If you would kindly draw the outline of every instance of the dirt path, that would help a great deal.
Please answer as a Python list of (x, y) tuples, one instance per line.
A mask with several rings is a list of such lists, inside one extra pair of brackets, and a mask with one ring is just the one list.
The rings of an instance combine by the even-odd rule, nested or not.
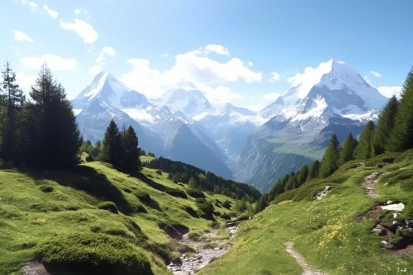
[(318, 270), (316, 270), (310, 266), (306, 263), (304, 258), (296, 251), (294, 250), (292, 242), (286, 242), (285, 245), (286, 246), (286, 250), (292, 257), (296, 259), (298, 263), (303, 269), (303, 271), (302, 275), (323, 275), (323, 273)]
[(376, 172), (366, 177), (363, 183), (365, 190), (366, 195), (371, 198), (377, 198), (378, 196), (376, 189), (376, 186), (378, 182), (379, 178), (382, 174), (381, 172)]

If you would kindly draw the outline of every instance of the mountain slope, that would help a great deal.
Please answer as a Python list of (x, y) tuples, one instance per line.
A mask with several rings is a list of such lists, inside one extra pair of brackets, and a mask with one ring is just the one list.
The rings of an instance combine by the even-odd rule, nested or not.
[(284, 95), (259, 112), (264, 117), (272, 118), (250, 137), (240, 156), (238, 179), (252, 184), (262, 191), (267, 191), (278, 178), (286, 174), (299, 169), (303, 164), (308, 163), (315, 159), (320, 159), (331, 135), (335, 132), (341, 142), (350, 132), (355, 136), (359, 135), (367, 120), (375, 120), (387, 101), (378, 91), (369, 85), (352, 69), (342, 62), (331, 60), (297, 78), (292, 88)]

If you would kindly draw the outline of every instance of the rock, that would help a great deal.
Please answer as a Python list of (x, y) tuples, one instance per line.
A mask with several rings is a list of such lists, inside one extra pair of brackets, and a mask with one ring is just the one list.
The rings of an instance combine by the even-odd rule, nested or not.
[(235, 222), (226, 222), (225, 225), (226, 228), (230, 227), (234, 227), (235, 226)]
[(312, 198), (315, 199), (320, 200), (324, 198), (330, 190), (331, 188), (330, 186), (326, 186), (322, 191), (317, 192), (317, 194)]
[(381, 225), (379, 223), (377, 226), (370, 231), (372, 233), (379, 236), (383, 236), (387, 234), (387, 231), (383, 229)]
[(175, 275), (188, 275), (192, 274), (188, 271), (176, 271), (172, 273)]
[(385, 203), (388, 205), (389, 205), (393, 203), (394, 202), (390, 200)]
[(219, 258), (215, 257), (212, 257), (209, 261), (208, 263), (211, 263), (217, 260)]
[(392, 204), (384, 206), (382, 206), (380, 207), (384, 210), (397, 211), (399, 212), (404, 210), (405, 206), (403, 203), (397, 203), (399, 204)]
[(389, 249), (393, 249), (394, 247), (392, 243), (391, 245), (391, 243), (384, 240), (381, 242), (384, 248)]
[(214, 251), (218, 251), (219, 249), (220, 248), (216, 247), (215, 246)]

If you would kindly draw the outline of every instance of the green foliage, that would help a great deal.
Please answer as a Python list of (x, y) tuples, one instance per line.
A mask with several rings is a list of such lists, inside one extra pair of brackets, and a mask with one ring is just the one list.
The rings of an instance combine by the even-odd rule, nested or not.
[(366, 125), (360, 136), (359, 142), (354, 152), (355, 158), (360, 159), (368, 159), (373, 156), (373, 142), (374, 130), (375, 126), (373, 122), (369, 121)]
[(154, 274), (151, 268), (150, 263), (146, 254), (143, 250), (133, 246), (124, 239), (100, 233), (76, 233), (74, 234), (57, 236), (39, 245), (36, 250), (37, 257), (52, 271), (61, 273), (66, 272), (74, 274), (147, 274)]
[(185, 191), (179, 189), (171, 188), (168, 187), (163, 191), (170, 195), (176, 197), (187, 199), (187, 193), (186, 195)]
[(388, 145), (389, 139), (389, 135), (392, 131), (394, 126), (395, 115), (397, 112), (399, 105), (398, 99), (394, 96), (389, 99), (387, 104), (381, 113), (378, 120), (373, 139), (373, 152), (376, 156), (381, 154), (385, 152), (386, 148)]
[(413, 67), (409, 72), (402, 89), (402, 95), (394, 120), (394, 126), (391, 132), (390, 138), (386, 144), (386, 151), (393, 152), (398, 152), (407, 150), (413, 148), (413, 106)]
[(338, 167), (339, 149), (339, 143), (336, 135), (334, 134), (333, 134), (330, 140), (330, 142), (322, 158), (320, 166), (319, 175), (320, 178), (325, 178), (332, 174)]
[(277, 203), (288, 200), (292, 200), (296, 194), (298, 190), (299, 189), (294, 189), (292, 190), (287, 191), (283, 193), (282, 193), (275, 197), (274, 202), (275, 203)]
[(113, 213), (116, 214), (118, 213), (118, 210), (115, 203), (110, 201), (104, 201), (100, 203), (97, 206), (98, 209), (108, 210), (108, 211)]
[(30, 95), (32, 99), (27, 105), (23, 116), (25, 132), (23, 136), (24, 141), (25, 159), (26, 164), (32, 167), (46, 169), (66, 169), (75, 167), (80, 163), (79, 148), (82, 144), (82, 140), (70, 102), (66, 99), (66, 95), (64, 87), (54, 79), (50, 70), (46, 65), (42, 65), (39, 75), (35, 83), (31, 89)]
[(202, 191), (194, 189), (188, 189), (187, 188), (186, 193), (189, 195), (194, 198), (200, 198), (205, 197), (205, 195)]
[(353, 159), (354, 159), (354, 151), (358, 144), (357, 140), (355, 139), (351, 133), (346, 137), (346, 138), (343, 143), (343, 144), (340, 149), (339, 158), (339, 162), (338, 160), (339, 165), (341, 165)]
[(100, 157), (99, 155), (100, 160), (110, 163), (116, 166), (120, 163), (120, 135), (118, 127), (114, 121), (113, 119), (112, 119), (107, 127), (103, 141), (101, 152)]
[(308, 176), (306, 181), (308, 181), (315, 178), (318, 178), (320, 166), (320, 161), (316, 160), (314, 161), (313, 161), (309, 168), (309, 171)]

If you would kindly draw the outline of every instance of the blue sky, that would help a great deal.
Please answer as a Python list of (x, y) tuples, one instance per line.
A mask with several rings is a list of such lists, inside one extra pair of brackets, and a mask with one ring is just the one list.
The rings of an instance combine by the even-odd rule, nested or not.
[(190, 0), (91, 0), (87, 1), (29, 0), (3, 0), (0, 10), (1, 41), (0, 46), (0, 60), (4, 63), (9, 60), (21, 86), (27, 93), (37, 75), (41, 64), (47, 61), (56, 79), (65, 87), (69, 99), (73, 98), (90, 83), (99, 71), (109, 71), (122, 80), (125, 84), (150, 98), (157, 98), (170, 86), (182, 79), (195, 82), (213, 103), (220, 104), (226, 102), (258, 109), (272, 102), (277, 96), (290, 88), (294, 76), (331, 59), (341, 60), (359, 72), (374, 87), (387, 94), (399, 89), (413, 64), (413, 37), (411, 27), (413, 23), (413, 1), (353, 0), (342, 1), (320, 0), (265, 0), (210, 0), (206, 1)]

